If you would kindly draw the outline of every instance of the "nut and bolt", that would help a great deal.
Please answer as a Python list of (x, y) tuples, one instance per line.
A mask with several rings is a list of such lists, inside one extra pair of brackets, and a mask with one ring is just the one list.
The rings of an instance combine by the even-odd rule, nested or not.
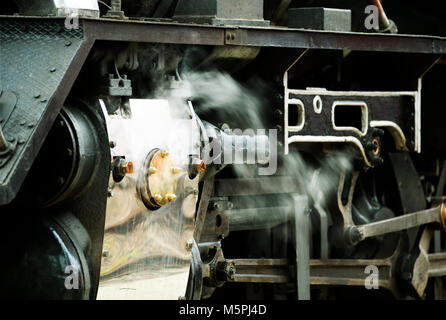
[(192, 249), (193, 247), (193, 241), (194, 240), (190, 239), (186, 242), (186, 249), (189, 253)]
[(165, 198), (166, 202), (174, 202), (177, 198), (175, 194), (174, 194), (168, 193), (170, 194), (166, 194)]
[(230, 280), (234, 280), (235, 278), (235, 273), (236, 271), (234, 266), (232, 264), (227, 270), (227, 275)]
[(198, 160), (197, 163), (194, 164), (195, 169), (200, 173), (204, 173), (205, 172), (207, 167), (205, 161), (202, 160)]
[(155, 174), (157, 172), (157, 168), (155, 167), (149, 167), (148, 171), (150, 175), (151, 174)]
[(120, 166), (123, 173), (128, 174), (134, 173), (133, 172), (134, 166), (132, 161), (122, 161)]
[(169, 156), (169, 152), (164, 150), (160, 151), (160, 155), (163, 159), (164, 158)]
[(216, 201), (213, 205), (213, 208), (216, 210), (220, 210), (222, 207), (221, 203), (217, 202)]
[(363, 238), (363, 232), (357, 228), (356, 227), (352, 227), (349, 232), (350, 238), (352, 243), (356, 243), (362, 240)]
[(154, 200), (158, 203), (161, 203), (163, 199), (163, 198), (160, 194), (156, 194), (153, 196)]

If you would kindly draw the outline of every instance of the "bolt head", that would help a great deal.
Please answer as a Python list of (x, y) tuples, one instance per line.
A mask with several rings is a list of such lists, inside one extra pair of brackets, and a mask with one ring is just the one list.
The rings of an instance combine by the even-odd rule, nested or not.
[(168, 155), (169, 157), (169, 152), (164, 150), (163, 150), (161, 151), (160, 152), (160, 156), (163, 158), (167, 157)]
[(193, 247), (193, 241), (194, 240), (190, 239), (186, 242), (186, 249), (187, 251), (191, 251)]
[(218, 210), (221, 209), (221, 204), (217, 202), (216, 201), (213, 205), (214, 209)]
[(122, 163), (122, 167), (123, 171), (127, 174), (129, 174), (133, 173), (134, 166), (132, 161), (125, 161)]
[(157, 172), (157, 168), (155, 167), (149, 167), (149, 174), (155, 174)]
[(153, 197), (156, 202), (159, 203), (163, 200), (163, 197), (159, 194), (155, 194)]
[(175, 194), (166, 194), (165, 198), (167, 202), (174, 202), (177, 198)]
[(203, 160), (199, 160), (198, 163), (195, 164), (195, 168), (199, 173), (203, 173), (205, 172), (207, 167), (205, 162)]

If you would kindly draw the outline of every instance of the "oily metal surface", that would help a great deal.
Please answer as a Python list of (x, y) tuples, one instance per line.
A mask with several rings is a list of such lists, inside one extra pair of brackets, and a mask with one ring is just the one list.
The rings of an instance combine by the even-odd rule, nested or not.
[[(189, 154), (188, 135), (198, 129), (191, 125), (190, 119), (173, 118), (171, 109), (183, 106), (172, 106), (165, 100), (130, 99), (131, 118), (121, 118), (115, 115), (107, 119), (107, 128), (110, 139), (114, 145), (112, 152), (112, 157), (124, 157), (133, 164), (133, 172), (127, 173), (121, 181), (115, 183), (112, 173), (110, 176), (101, 267), (101, 275), (97, 299), (177, 299), (181, 296), (185, 296), (191, 260), (196, 206), (198, 198), (198, 176), (194, 179), (189, 178), (185, 165)], [(149, 190), (149, 176), (155, 177), (160, 174), (158, 184), (166, 183), (168, 192), (175, 192), (176, 199), (169, 202), (162, 202), (157, 209), (149, 206), (143, 200), (141, 190)], [(176, 173), (171, 175), (161, 174), (163, 170), (151, 171), (156, 165), (146, 161), (148, 155), (152, 154), (154, 150), (164, 150), (167, 169), (175, 168)], [(156, 189), (152, 183), (151, 189)]]

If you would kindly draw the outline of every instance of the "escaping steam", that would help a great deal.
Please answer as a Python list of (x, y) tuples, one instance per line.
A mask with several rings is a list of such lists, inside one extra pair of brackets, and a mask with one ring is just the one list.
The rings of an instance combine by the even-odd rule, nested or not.
[[(173, 84), (160, 86), (157, 95), (168, 99), (173, 108), (179, 110), (185, 110), (185, 101), (192, 100), (198, 114), (203, 114), (217, 123), (242, 123), (247, 127), (233, 129), (234, 133), (254, 134), (260, 129), (268, 132), (269, 119), (264, 119), (265, 112), (264, 97), (259, 93), (240, 84), (230, 75), (221, 71), (215, 70), (211, 71), (192, 71), (181, 75), (181, 79)], [(332, 154), (321, 154), (310, 162), (303, 158), (299, 152), (291, 152), (286, 156), (277, 153), (281, 149), (277, 140), (281, 140), (279, 135), (274, 141), (270, 141), (270, 149), (277, 150), (270, 153), (269, 161), (277, 163), (277, 157), (282, 158), (283, 168), (278, 174), (295, 177), (302, 190), (316, 205), (325, 206), (327, 197), (337, 191), (339, 180), (339, 172), (352, 170), (353, 154), (340, 153)], [(236, 163), (232, 166), (234, 174), (238, 177), (252, 177), (255, 171), (250, 165), (246, 165), (246, 157), (244, 166)]]

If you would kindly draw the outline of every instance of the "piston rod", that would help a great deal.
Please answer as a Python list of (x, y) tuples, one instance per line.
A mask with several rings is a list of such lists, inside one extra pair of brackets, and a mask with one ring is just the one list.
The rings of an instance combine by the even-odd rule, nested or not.
[(389, 219), (379, 221), (364, 225), (352, 227), (359, 233), (359, 241), (376, 236), (400, 231), (409, 229), (414, 227), (431, 223), (440, 223), (444, 228), (446, 225), (446, 209), (443, 203), (442, 204), (433, 208), (427, 209), (404, 215)]

